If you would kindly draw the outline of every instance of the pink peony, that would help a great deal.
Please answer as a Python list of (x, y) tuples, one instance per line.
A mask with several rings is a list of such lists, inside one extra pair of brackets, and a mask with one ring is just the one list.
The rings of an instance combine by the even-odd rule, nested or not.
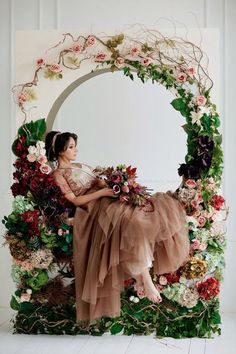
[(78, 45), (74, 45), (72, 48), (72, 51), (76, 53), (80, 53), (81, 51), (81, 46), (77, 44)]
[(86, 42), (86, 46), (89, 46), (87, 47), (92, 46), (95, 44), (96, 40), (97, 39), (93, 36), (91, 35), (87, 38)]
[(43, 163), (40, 167), (40, 171), (45, 174), (49, 174), (51, 171), (51, 167), (50, 166), (45, 164), (44, 166)]
[(190, 188), (195, 188), (197, 186), (197, 182), (196, 184), (195, 180), (191, 179), (187, 179), (189, 180), (186, 180), (184, 184)]
[(143, 66), (147, 66), (151, 64), (152, 60), (151, 59), (146, 57), (147, 58), (143, 58), (141, 61), (141, 63)]
[(37, 159), (38, 162), (42, 165), (44, 165), (47, 161), (47, 157), (44, 155), (40, 155)]
[(36, 65), (40, 68), (46, 66), (46, 63), (44, 58), (38, 58), (36, 62)]
[(185, 82), (187, 79), (187, 74), (183, 72), (181, 72), (177, 75), (176, 80), (179, 82)]
[(206, 104), (207, 100), (204, 96), (197, 96), (195, 101), (198, 106), (204, 106)]
[(115, 61), (114, 63), (117, 68), (121, 68), (124, 64), (125, 61), (124, 58), (120, 57), (118, 57)]
[(139, 55), (140, 51), (141, 50), (137, 47), (134, 47), (130, 49), (130, 55), (134, 57), (135, 56)]
[(27, 160), (30, 162), (35, 162), (36, 160), (36, 156), (33, 154), (28, 154), (27, 156)]
[(51, 64), (49, 69), (51, 69), (49, 70), (55, 73), (58, 73), (62, 71), (62, 70), (59, 64), (55, 63), (53, 64)]

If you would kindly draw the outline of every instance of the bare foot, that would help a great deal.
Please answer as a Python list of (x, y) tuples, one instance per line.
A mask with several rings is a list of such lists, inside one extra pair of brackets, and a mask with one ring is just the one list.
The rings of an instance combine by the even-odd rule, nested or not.
[(140, 275), (136, 276), (136, 283), (134, 287), (135, 291), (136, 289), (137, 295), (140, 298), (144, 298), (146, 296), (145, 293), (144, 285), (141, 273)]
[(162, 300), (161, 296), (158, 290), (153, 283), (149, 272), (148, 268), (147, 268), (142, 275), (142, 276), (144, 287), (146, 297), (151, 301), (155, 303), (160, 303)]

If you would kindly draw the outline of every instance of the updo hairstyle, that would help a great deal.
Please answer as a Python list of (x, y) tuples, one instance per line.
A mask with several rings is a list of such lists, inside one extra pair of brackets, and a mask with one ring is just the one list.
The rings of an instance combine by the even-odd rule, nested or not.
[(58, 160), (59, 154), (59, 153), (64, 151), (67, 149), (69, 142), (69, 138), (73, 138), (75, 142), (76, 145), (77, 143), (77, 135), (73, 133), (67, 132), (61, 133), (57, 131), (50, 131), (46, 136), (45, 141), (46, 155), (49, 161), (53, 161)]

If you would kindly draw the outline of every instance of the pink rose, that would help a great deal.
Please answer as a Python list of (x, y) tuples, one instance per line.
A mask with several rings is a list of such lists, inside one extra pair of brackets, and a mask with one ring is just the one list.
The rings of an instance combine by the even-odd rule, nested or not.
[(50, 166), (45, 164), (46, 165), (41, 165), (40, 167), (40, 171), (45, 174), (49, 174), (51, 171), (51, 167)]
[(95, 56), (95, 60), (99, 62), (102, 62), (106, 60), (107, 56), (108, 55), (103, 52), (101, 52), (97, 53), (97, 55)]
[(19, 103), (23, 103), (27, 101), (28, 100), (28, 96), (26, 92), (21, 92), (18, 96), (18, 101)]
[(130, 49), (130, 55), (134, 57), (135, 56), (136, 56), (140, 53), (140, 49), (136, 47), (134, 47)]
[(55, 73), (58, 73), (62, 71), (62, 70), (59, 64), (55, 63), (53, 64), (51, 64), (49, 69), (51, 69), (49, 70)]
[(191, 179), (187, 179), (189, 180), (186, 180), (184, 184), (190, 188), (195, 188), (197, 186), (197, 182), (196, 184), (195, 180)]
[(125, 61), (124, 58), (120, 57), (118, 57), (115, 61), (114, 63), (117, 68), (121, 68), (124, 64)]
[(78, 45), (74, 45), (72, 48), (72, 51), (76, 53), (80, 53), (81, 51), (81, 46), (77, 44)]
[(37, 160), (41, 165), (46, 163), (47, 161), (47, 159), (45, 155), (40, 155), (37, 159)]
[(186, 71), (188, 75), (192, 77), (193, 76), (196, 74), (196, 70), (195, 67), (189, 67)]
[(89, 46), (87, 47), (92, 46), (95, 44), (96, 40), (96, 38), (95, 37), (91, 35), (91, 36), (88, 37), (86, 41), (86, 46)]
[(179, 82), (185, 82), (187, 79), (187, 74), (183, 72), (181, 72), (177, 75), (176, 80)]
[(141, 63), (143, 66), (147, 66), (151, 64), (152, 60), (151, 59), (146, 57), (147, 58), (143, 58), (141, 61)]
[(123, 185), (121, 188), (124, 193), (129, 193), (129, 187), (127, 185)]
[(33, 154), (28, 154), (27, 156), (27, 160), (30, 162), (35, 162), (36, 160), (36, 156)]
[(43, 58), (38, 58), (36, 62), (36, 64), (40, 69), (40, 67), (44, 67), (46, 64), (45, 59)]
[(197, 220), (198, 221), (198, 225), (201, 227), (203, 227), (204, 226), (206, 222), (206, 218), (203, 216), (199, 216)]
[(197, 96), (195, 102), (198, 106), (204, 106), (206, 104), (207, 100), (204, 96)]

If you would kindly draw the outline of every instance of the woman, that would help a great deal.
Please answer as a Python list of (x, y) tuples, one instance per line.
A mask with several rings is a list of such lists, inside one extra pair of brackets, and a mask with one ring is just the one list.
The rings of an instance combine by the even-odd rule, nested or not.
[(57, 167), (53, 173), (56, 182), (67, 199), (77, 207), (74, 218), (73, 235), (73, 254), (75, 275), (76, 297), (77, 321), (84, 321), (98, 319), (104, 316), (114, 317), (120, 315), (120, 293), (123, 289), (124, 280), (132, 277), (136, 279), (136, 287), (138, 294), (144, 292), (145, 296), (155, 303), (161, 302), (161, 297), (150, 276), (149, 270), (153, 264), (154, 274), (162, 274), (175, 271), (186, 262), (189, 254), (189, 243), (187, 229), (185, 223), (185, 213), (178, 200), (165, 193), (156, 193), (151, 197), (154, 207), (153, 212), (148, 212), (142, 209), (125, 204), (116, 199), (112, 189), (106, 187), (105, 181), (98, 178), (90, 166), (79, 163), (72, 163), (76, 159), (77, 149), (77, 135), (70, 133), (63, 133), (51, 131), (46, 136), (46, 146), (47, 156), (49, 161), (57, 160)]

